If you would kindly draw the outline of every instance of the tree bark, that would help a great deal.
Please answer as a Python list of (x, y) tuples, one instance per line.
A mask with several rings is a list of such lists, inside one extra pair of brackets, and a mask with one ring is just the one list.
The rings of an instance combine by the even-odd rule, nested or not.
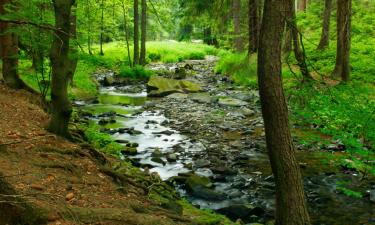
[(145, 65), (146, 63), (146, 49), (147, 31), (147, 4), (146, 0), (141, 0), (142, 10), (141, 15), (142, 13), (141, 20), (141, 44), (140, 59), (140, 63), (141, 65)]
[(233, 0), (233, 15), (234, 33), (234, 44), (235, 50), (239, 52), (243, 50), (243, 45), (241, 37), (241, 24), (240, 20), (241, 6), (241, 1), (239, 0)]
[(249, 47), (248, 52), (249, 50), (249, 55), (253, 53), (257, 52), (258, 46), (259, 26), (259, 17), (258, 12), (259, 4), (259, 0), (249, 0)]
[(132, 66), (132, 62), (130, 52), (129, 36), (128, 29), (128, 25), (126, 15), (126, 11), (125, 4), (124, 0), (122, 2), (123, 17), (124, 29), (124, 33), (127, 49), (129, 65), (130, 67)]
[(335, 68), (333, 72), (333, 76), (337, 76), (341, 78), (343, 82), (347, 82), (350, 77), (350, 59), (351, 37), (351, 4), (352, 6), (351, 0), (338, 0), (337, 3), (337, 44), (336, 61)]
[(299, 0), (298, 5), (298, 10), (301, 11), (306, 11), (308, 3), (308, 0)]
[(328, 47), (329, 45), (329, 40), (330, 22), (332, 7), (332, 0), (325, 0), (325, 7), (323, 17), (322, 32), (320, 41), (318, 47), (319, 50), (322, 50)]
[(282, 37), (285, 25), (285, 14), (289, 9), (291, 2), (288, 0), (266, 0), (260, 36), (260, 40), (258, 54), (258, 70), (259, 88), (262, 108), (262, 112), (265, 125), (267, 148), (276, 185), (276, 225), (309, 225), (310, 221), (304, 194), (302, 179), (299, 166), (295, 156), (295, 151), (291, 137), (288, 120), (288, 110), (282, 84), (281, 69), (282, 71), (281, 54)]
[(104, 55), (103, 48), (103, 40), (104, 36), (103, 38), (104, 32), (104, 0), (101, 0), (101, 25), (100, 40), (100, 55)]
[(70, 40), (71, 22), (71, 9), (75, 2), (74, 0), (53, 0), (53, 4), (55, 13), (55, 26), (56, 30), (54, 36), (50, 54), (50, 58), (52, 66), (51, 100), (52, 104), (52, 114), (48, 129), (53, 133), (65, 137), (70, 137), (68, 129), (69, 120), (72, 112), (72, 108), (68, 96), (68, 86), (70, 69), (65, 65), (69, 65), (70, 60), (69, 57), (70, 46), (69, 44)]
[(139, 3), (138, 0), (134, 0), (134, 56), (133, 60), (134, 66), (139, 64), (139, 6), (138, 8)]
[(300, 37), (301, 37), (297, 27), (296, 16), (294, 1), (295, 0), (287, 0), (289, 1), (288, 8), (287, 26), (290, 30), (292, 38), (293, 45), (293, 49), (296, 60), (299, 67), (304, 80), (312, 80), (312, 78), (311, 74), (310, 74), (306, 63), (306, 59), (304, 51), (301, 48), (302, 43)]
[[(13, 25), (9, 24), (11, 23), (0, 22), (0, 40), (1, 58), (3, 62), (2, 71), (4, 81), (6, 85), (12, 88), (17, 89), (21, 89), (26, 87), (25, 83), (20, 79), (18, 72), (18, 53), (19, 55), (18, 46), (18, 38), (17, 34), (11, 31), (10, 31)], [(13, 2), (10, 0), (0, 0), (0, 14), (2, 15), (6, 13), (5, 6)]]
[[(71, 47), (70, 51), (69, 64), (69, 68), (68, 78), (71, 85), (72, 86), (74, 86), (74, 76), (77, 66), (78, 62), (77, 53), (78, 55), (78, 50), (75, 44)], [(77, 4), (74, 4), (71, 11), (70, 24), (71, 22), (70, 33), (71, 37), (76, 41), (77, 41), (77, 17), (76, 12), (77, 8)]]

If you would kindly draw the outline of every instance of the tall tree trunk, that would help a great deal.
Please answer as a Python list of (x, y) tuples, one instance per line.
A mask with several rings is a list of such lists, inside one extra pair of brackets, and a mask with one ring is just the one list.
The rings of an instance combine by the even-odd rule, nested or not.
[(87, 39), (88, 51), (90, 55), (92, 55), (92, 51), (91, 46), (92, 42), (91, 37), (92, 30), (91, 21), (91, 12), (92, 14), (91, 10), (90, 6), (91, 6), (90, 0), (86, 0), (86, 12), (87, 22), (86, 20), (88, 28), (87, 31)]
[(351, 29), (351, 0), (338, 0), (337, 3), (337, 44), (336, 61), (335, 68), (332, 75), (341, 77), (343, 82), (348, 82), (350, 75), (350, 57), (351, 37), (351, 33), (350, 35)]
[(65, 137), (69, 137), (68, 125), (72, 111), (72, 107), (68, 98), (68, 80), (70, 69), (65, 65), (69, 65), (70, 36), (69, 34), (71, 30), (71, 9), (75, 2), (74, 0), (53, 0), (53, 4), (55, 13), (55, 26), (56, 30), (54, 36), (50, 54), (50, 58), (52, 66), (52, 80), (51, 89), (52, 111), (51, 120), (49, 124), (49, 130), (58, 135)]
[(304, 80), (312, 80), (312, 78), (310, 74), (307, 66), (305, 54), (304, 50), (301, 49), (302, 41), (301, 37), (298, 30), (296, 19), (296, 15), (294, 3), (294, 0), (289, 0), (289, 4), (287, 21), (287, 26), (291, 31), (292, 40), (293, 44), (293, 49), (297, 63), (299, 67)]
[[(69, 69), (68, 78), (70, 83), (73, 88), (74, 84), (74, 75), (77, 67), (78, 61), (77, 54), (78, 56), (78, 50), (75, 42), (74, 44), (70, 50), (69, 65)], [(77, 8), (77, 4), (74, 4), (71, 11), (70, 24), (71, 22), (70, 33), (71, 37), (73, 38), (76, 43), (77, 41), (77, 17), (76, 12)]]
[(298, 5), (298, 10), (301, 11), (306, 11), (308, 3), (308, 0), (299, 0)]
[(259, 17), (258, 12), (259, 4), (259, 0), (249, 0), (249, 47), (249, 55), (253, 53), (257, 52), (258, 46), (259, 26)]
[(130, 67), (132, 66), (132, 62), (130, 52), (129, 36), (128, 29), (128, 25), (126, 15), (126, 9), (124, 0), (122, 2), (123, 17), (124, 29), (124, 34), (127, 48), (128, 58), (129, 65)]
[(104, 36), (103, 38), (104, 32), (104, 0), (101, 0), (101, 25), (100, 40), (100, 55), (104, 55), (103, 48), (103, 40)]
[(134, 0), (134, 56), (133, 60), (134, 66), (139, 64), (139, 4), (138, 0)]
[(145, 65), (146, 63), (146, 48), (147, 30), (147, 5), (146, 0), (141, 0), (142, 9), (141, 26), (141, 44), (140, 59), (140, 63), (141, 65)]
[(240, 20), (241, 6), (241, 1), (239, 0), (233, 0), (233, 15), (234, 33), (234, 44), (235, 50), (239, 52), (243, 50), (243, 46), (241, 36), (241, 24)]
[(304, 194), (302, 179), (299, 166), (295, 156), (295, 151), (291, 137), (288, 120), (288, 110), (282, 84), (282, 79), (281, 72), (282, 68), (281, 59), (281, 52), (282, 38), (285, 25), (285, 12), (288, 11), (291, 4), (290, 0), (266, 0), (260, 36), (260, 41), (258, 53), (258, 70), (259, 88), (263, 115), (265, 126), (267, 147), (273, 173), (275, 177), (276, 189), (276, 225), (309, 225), (310, 221)]
[(330, 22), (332, 7), (332, 0), (325, 0), (325, 7), (323, 17), (322, 32), (320, 41), (318, 47), (319, 50), (322, 50), (328, 47), (329, 45), (329, 34)]
[(292, 30), (288, 27), (290, 26), (286, 25), (285, 28), (284, 40), (283, 49), (282, 51), (285, 56), (285, 58), (288, 58), (290, 55), (291, 50), (292, 52)]
[[(0, 22), (0, 40), (1, 58), (3, 62), (2, 71), (4, 81), (6, 85), (12, 88), (17, 89), (25, 88), (26, 85), (24, 83), (20, 78), (18, 72), (18, 38), (17, 34), (11, 31), (12, 25), (8, 23)], [(10, 0), (0, 0), (0, 15), (6, 14), (5, 6), (13, 2)]]

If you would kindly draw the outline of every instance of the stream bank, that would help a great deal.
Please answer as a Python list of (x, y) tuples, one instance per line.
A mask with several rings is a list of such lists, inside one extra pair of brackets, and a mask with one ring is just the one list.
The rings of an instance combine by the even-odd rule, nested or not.
[[(185, 78), (201, 87), (202, 92), (194, 93), (176, 93), (170, 92), (161, 98), (147, 98), (147, 86), (141, 82), (128, 85), (109, 81), (113, 75), (109, 73), (96, 76), (106, 87), (102, 87), (97, 101), (90, 104), (79, 102), (81, 109), (86, 112), (83, 116), (95, 121), (102, 126), (102, 131), (111, 134), (116, 141), (124, 145), (123, 159), (152, 173), (156, 173), (164, 180), (175, 186), (181, 196), (185, 197), (192, 203), (202, 208), (209, 208), (226, 215), (234, 221), (240, 219), (246, 223), (257, 222), (265, 223), (272, 221), (274, 209), (274, 184), (267, 156), (262, 117), (260, 111), (257, 91), (235, 86), (228, 77), (212, 73), (216, 60), (211, 57), (205, 60), (186, 61), (178, 64), (153, 64), (148, 67), (165, 78), (181, 79)], [(375, 224), (373, 196), (374, 180), (362, 181), (356, 171), (341, 170), (322, 163), (323, 159), (319, 152), (307, 149), (297, 141), (299, 137), (294, 137), (298, 156), (304, 177), (304, 183), (314, 224)], [(339, 192), (337, 186), (342, 180), (349, 181), (355, 186), (360, 187), (365, 194), (363, 198), (351, 198)]]

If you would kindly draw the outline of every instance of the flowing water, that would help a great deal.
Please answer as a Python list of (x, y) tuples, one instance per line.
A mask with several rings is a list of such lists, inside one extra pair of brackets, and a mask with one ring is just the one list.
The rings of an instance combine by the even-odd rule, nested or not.
[[(214, 185), (212, 191), (203, 190), (204, 196), (187, 191), (183, 185), (177, 185), (177, 190), (192, 203), (203, 208), (220, 209), (227, 208), (234, 205), (239, 206), (245, 206), (249, 203), (261, 207), (256, 208), (252, 215), (246, 215), (251, 223), (251, 216), (258, 221), (265, 221), (272, 218), (274, 207), (274, 187), (272, 175), (265, 172), (239, 170), (235, 173), (224, 171), (220, 172), (220, 168), (212, 168), (204, 157), (208, 149), (207, 144), (189, 136), (172, 126), (181, 123), (176, 119), (168, 118), (163, 110), (148, 109), (153, 105), (158, 104), (159, 100), (148, 98), (145, 86), (137, 84), (137, 92), (131, 91), (131, 86), (101, 88), (97, 103), (89, 104), (81, 104), (80, 109), (90, 113), (90, 118), (100, 124), (103, 118), (110, 118), (110, 122), (102, 123), (102, 127), (120, 143), (137, 143), (137, 154), (123, 157), (129, 157), (141, 168), (148, 168), (152, 172), (157, 172), (164, 181), (179, 175), (193, 173), (203, 177), (210, 177)], [(305, 183), (313, 217), (317, 224), (336, 224), (340, 225), (363, 224), (375, 224), (374, 205), (368, 201), (354, 200), (346, 196), (337, 194), (336, 188), (338, 180), (352, 178), (354, 174), (320, 173), (321, 175), (306, 178)], [(264, 152), (260, 152), (253, 149), (243, 149), (234, 164), (241, 164), (244, 159), (258, 165), (266, 171), (270, 169), (267, 157)], [(235, 132), (229, 132), (231, 136), (236, 136)], [(366, 182), (366, 186), (372, 185)]]

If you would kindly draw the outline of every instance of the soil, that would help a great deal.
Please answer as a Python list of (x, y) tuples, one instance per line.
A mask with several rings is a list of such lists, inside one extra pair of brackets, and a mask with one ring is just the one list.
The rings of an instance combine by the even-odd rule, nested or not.
[[(126, 185), (122, 182), (113, 182), (120, 179), (102, 168), (112, 168), (119, 160), (103, 155), (86, 144), (75, 144), (54, 135), (45, 130), (49, 117), (38, 105), (37, 97), (25, 91), (14, 91), (0, 84), (0, 188), (0, 224), (138, 224), (190, 224), (191, 220), (186, 217), (164, 209), (149, 199), (142, 186), (130, 181)], [(18, 210), (8, 210), (12, 207)]]

